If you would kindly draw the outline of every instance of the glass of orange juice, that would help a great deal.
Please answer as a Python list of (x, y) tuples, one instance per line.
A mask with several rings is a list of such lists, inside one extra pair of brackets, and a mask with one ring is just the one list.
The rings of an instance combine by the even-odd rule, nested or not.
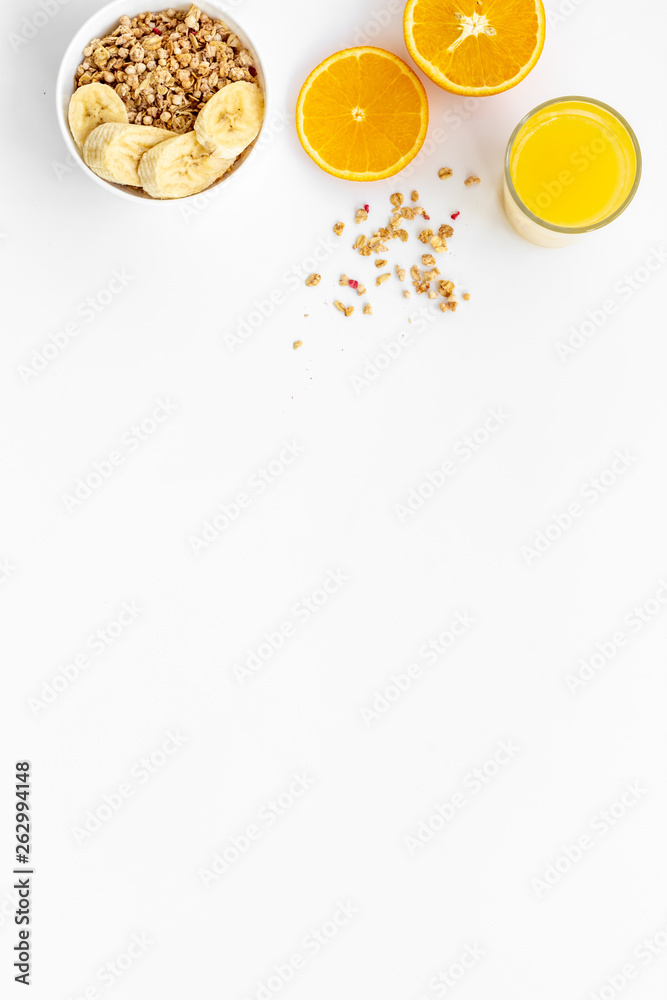
[(504, 201), (507, 217), (516, 231), (531, 243), (546, 247), (564, 246), (575, 242), (588, 232), (603, 227), (618, 217), (628, 206), (636, 193), (641, 175), (641, 151), (635, 134), (626, 120), (611, 107), (594, 99), (573, 96), (558, 98), (541, 104), (523, 118), (512, 134), (506, 152), (504, 178)]

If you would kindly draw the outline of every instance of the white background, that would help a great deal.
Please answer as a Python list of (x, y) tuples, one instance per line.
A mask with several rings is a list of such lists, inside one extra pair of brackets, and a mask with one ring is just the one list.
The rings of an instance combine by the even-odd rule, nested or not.
[[(3, 995), (25, 995), (12, 981), (13, 762), (33, 760), (34, 853), (34, 996), (40, 998), (316, 998), (586, 1000), (591, 996), (658, 1000), (667, 981), (665, 885), (665, 604), (638, 627), (625, 619), (657, 593), (667, 598), (665, 502), (665, 269), (642, 271), (654, 248), (665, 250), (664, 44), (658, 26), (617, 0), (562, 3), (538, 67), (521, 85), (472, 109), (428, 83), (432, 140), (412, 172), (389, 183), (355, 186), (320, 173), (299, 147), (291, 120), (299, 86), (312, 67), (331, 52), (366, 38), (405, 56), (400, 19), (370, 1), (244, 0), (232, 12), (261, 43), (275, 98), (271, 140), (226, 191), (186, 213), (180, 205), (125, 204), (68, 162), (54, 115), (53, 85), (62, 51), (97, 0), (72, 0), (18, 49), (11, 41), (38, 4), (4, 0), (2, 208), (2, 491), (0, 608), (4, 653), (0, 971)], [(570, 93), (599, 97), (627, 115), (644, 147), (644, 179), (634, 204), (615, 225), (566, 250), (541, 250), (521, 241), (504, 220), (499, 197), (502, 158), (508, 135), (523, 113), (548, 98)], [(351, 252), (356, 207), (370, 202), (372, 228), (385, 223), (389, 193), (415, 188), (437, 224), (461, 210), (445, 271), (472, 300), (416, 330), (420, 300), (403, 301), (396, 280), (374, 290), (375, 267)], [(244, 490), (253, 503), (198, 556), (188, 539)], [(400, 518), (395, 508), (449, 457), (457, 472), (418, 512)], [(200, 872), (253, 823), (262, 837), (206, 889)], [(414, 662), (423, 673), (382, 717), (364, 721), (361, 710)], [(405, 839), (461, 789), (466, 802), (425, 847), (411, 852)], [(125, 460), (89, 498), (68, 510), (63, 497), (116, 449)], [(243, 684), (233, 672), (269, 635), (291, 621), (296, 632)], [(340, 218), (346, 234), (317, 266), (323, 283), (311, 289), (293, 277)], [(475, 624), (431, 667), (418, 651), (447, 628), (458, 611)], [(565, 681), (620, 629), (628, 641), (573, 694)], [(91, 323), (82, 318), (80, 305), (124, 269), (133, 280)], [(511, 416), (469, 462), (455, 449), (496, 408)], [(521, 748), (476, 795), (465, 775), (492, 757), (503, 739)], [(295, 772), (313, 784), (272, 826), (257, 817), (263, 805), (288, 790)], [(467, 945), (486, 953), (447, 995), (428, 983), (455, 964)], [(610, 299), (618, 307), (566, 361), (556, 349)], [(249, 477), (280, 457), (286, 441), (303, 451), (262, 494), (248, 485)], [(536, 558), (524, 550), (575, 501), (582, 515)], [(72, 321), (81, 331), (38, 375), (24, 375), (38, 352)], [(88, 640), (116, 619), (125, 601), (142, 611), (101, 655)], [(318, 953), (304, 939), (335, 914), (341, 901), (357, 911)], [(140, 447), (126, 443), (162, 398), (177, 408)], [(334, 571), (347, 579), (314, 615), (294, 611)], [(178, 730), (187, 740), (144, 781), (141, 762)], [(634, 459), (603, 496), (587, 483), (610, 467), (619, 448)], [(607, 833), (600, 817), (634, 781), (643, 792)], [(261, 992), (260, 985), (298, 952), (307, 962), (282, 989)], [(336, 281), (343, 270), (367, 283), (373, 318)], [(391, 263), (413, 264), (421, 243), (391, 246)], [(562, 860), (563, 850), (588, 835), (591, 845), (576, 865)], [(132, 794), (109, 819), (104, 800), (129, 782)], [(124, 957), (135, 933), (152, 942), (136, 961)], [(649, 961), (634, 949), (657, 934), (663, 950)], [(253, 334), (231, 351), (229, 342), (253, 313)], [(62, 671), (83, 653), (90, 662), (70, 683)], [(97, 810), (107, 819), (88, 837), (76, 833)], [(254, 310), (273, 296), (281, 302), (261, 324)], [(349, 320), (332, 308), (338, 296), (358, 306)], [(564, 870), (547, 889), (538, 885), (556, 862)], [(402, 346), (389, 367), (381, 352), (390, 341)], [(473, 171), (483, 184), (466, 190), (462, 180)], [(630, 961), (637, 976), (612, 979)]]

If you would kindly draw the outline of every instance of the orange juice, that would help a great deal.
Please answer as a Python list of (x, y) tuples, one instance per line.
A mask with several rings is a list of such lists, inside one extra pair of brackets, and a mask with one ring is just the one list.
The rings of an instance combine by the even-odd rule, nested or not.
[(625, 120), (608, 106), (585, 98), (571, 97), (549, 102), (534, 110), (515, 130), (508, 147), (506, 163), (506, 207), (510, 220), (520, 233), (539, 245), (561, 245), (614, 219), (629, 203), (635, 193), (640, 174), (640, 153), (635, 135)]

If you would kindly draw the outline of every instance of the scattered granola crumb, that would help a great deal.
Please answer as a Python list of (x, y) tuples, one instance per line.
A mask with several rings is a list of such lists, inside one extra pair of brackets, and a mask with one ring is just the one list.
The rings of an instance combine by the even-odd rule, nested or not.
[(342, 274), (339, 280), (339, 285), (342, 286), (347, 286), (350, 284), (350, 280), (347, 275), (343, 274)]
[(434, 266), (436, 262), (435, 257), (431, 254), (422, 254), (422, 264), (425, 266)]
[(398, 278), (401, 282), (405, 280), (406, 276), (406, 271), (405, 269), (400, 267), (401, 266), (397, 266), (396, 269), (396, 273)]
[(400, 193), (395, 193), (390, 196), (390, 202), (395, 208), (399, 208), (403, 205), (404, 201), (404, 196)]
[(397, 231), (396, 235), (402, 242), (406, 242), (409, 238), (408, 232), (402, 229)]
[(338, 300), (334, 300), (334, 307), (338, 310), (344, 313), (345, 311), (345, 307), (342, 302)]
[(360, 296), (366, 294), (366, 288), (363, 284), (359, 284), (357, 290), (358, 295)]
[(344, 312), (346, 317), (347, 317), (351, 316), (354, 312), (354, 306), (349, 306), (345, 308), (344, 307)]
[(438, 175), (440, 179), (445, 179), (443, 178), (451, 177), (453, 174), (452, 168), (444, 167), (438, 171)]
[(387, 260), (382, 259), (378, 259), (375, 261), (375, 265), (378, 269), (379, 268), (385, 267), (387, 264)]
[(439, 235), (435, 235), (431, 237), (430, 243), (436, 253), (444, 253), (447, 249), (447, 245), (444, 239), (442, 239)]
[(305, 280), (305, 284), (310, 287), (315, 286), (319, 284), (321, 280), (321, 276), (317, 273), (313, 273)]
[(342, 235), (345, 227), (345, 224), (341, 222), (337, 222), (333, 228), (334, 233), (338, 236)]
[(366, 247), (367, 243), (367, 238), (364, 234), (360, 234), (353, 245), (353, 249), (361, 250)]
[(470, 293), (464, 293), (463, 298), (466, 301), (470, 301), (471, 297)]
[(444, 239), (452, 237), (454, 234), (454, 230), (452, 226), (446, 225), (441, 225), (438, 232), (439, 236)]
[(428, 291), (428, 298), (431, 299), (436, 299), (437, 297), (437, 292), (432, 289)]
[(411, 199), (414, 203), (415, 202), (419, 201), (419, 193), (417, 190), (413, 190), (411, 194)]
[(423, 244), (427, 244), (431, 238), (434, 234), (432, 229), (428, 228), (423, 230), (418, 234), (418, 238)]
[(456, 287), (452, 281), (438, 281), (438, 289), (440, 293), (443, 297), (450, 297)]
[(370, 303), (366, 303), (363, 309), (363, 313), (366, 315), (372, 315), (373, 312), (372, 307)]
[(412, 293), (408, 290), (406, 288), (403, 293), (404, 298), (408, 299), (412, 297)]
[(475, 185), (481, 183), (481, 179), (475, 175), (470, 175), (464, 182), (465, 186), (470, 186)]
[(414, 281), (419, 282), (421, 278), (421, 274), (420, 269), (418, 265), (413, 265), (410, 270), (410, 274)]
[(457, 211), (451, 215), (451, 219), (455, 221), (460, 215), (460, 211)]
[(386, 274), (379, 275), (376, 280), (376, 285), (379, 286), (385, 282), (391, 277), (390, 273), (384, 273)]
[(355, 222), (358, 224), (368, 219), (368, 212), (364, 209), (359, 209), (356, 213), (355, 218)]
[(436, 279), (441, 273), (436, 266), (432, 270), (428, 271), (424, 271), (422, 277), (422, 281), (430, 284), (430, 282)]
[(298, 340), (293, 343), (293, 349), (296, 350), (301, 347), (303, 346), (303, 341), (299, 340)]

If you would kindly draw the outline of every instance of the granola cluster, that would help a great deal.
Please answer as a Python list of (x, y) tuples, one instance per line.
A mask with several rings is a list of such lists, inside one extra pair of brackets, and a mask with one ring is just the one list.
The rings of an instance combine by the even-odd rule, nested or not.
[[(399, 264), (395, 264), (394, 273), (399, 282), (404, 283), (409, 274), (414, 292), (404, 287), (402, 293), (404, 298), (411, 299), (413, 295), (426, 295), (442, 313), (457, 312), (458, 304), (454, 281), (442, 279), (437, 263), (443, 261), (434, 255), (445, 254), (449, 248), (446, 241), (454, 236), (454, 227), (448, 223), (439, 224), (437, 230), (428, 226), (421, 228), (422, 223), (430, 222), (431, 218), (426, 209), (418, 204), (420, 197), (417, 189), (410, 192), (410, 204), (406, 204), (406, 197), (400, 192), (392, 193), (389, 198), (391, 209), (387, 222), (369, 235), (359, 233), (351, 247), (361, 257), (375, 256), (374, 262), (376, 269), (383, 270), (390, 264), (385, 254), (390, 252), (392, 240), (404, 244), (411, 238), (405, 224), (417, 221), (417, 231), (413, 234), (422, 245), (418, 250), (418, 261), (407, 269)], [(337, 283), (356, 292), (358, 296), (365, 296), (368, 290), (358, 279), (354, 279), (343, 273)], [(354, 314), (355, 307), (334, 298), (333, 307), (349, 318)], [(355, 211), (354, 222), (358, 225), (368, 221), (371, 206), (365, 205)], [(392, 273), (387, 271), (376, 276), (375, 287), (379, 288), (391, 279)], [(477, 175), (469, 175), (463, 182), (467, 189), (482, 182)], [(322, 279), (318, 273), (305, 278), (305, 284), (312, 287), (319, 284)], [(453, 177), (453, 169), (444, 166), (437, 172), (440, 179)], [(339, 220), (333, 227), (333, 232), (339, 237), (343, 235), (346, 224)], [(363, 315), (374, 315), (371, 302), (364, 301)], [(466, 303), (472, 299), (470, 293), (466, 291), (461, 297)], [(455, 222), (462, 212), (457, 210), (449, 217)]]
[(145, 12), (134, 17), (122, 16), (118, 25), (107, 37), (93, 39), (83, 51), (84, 59), (75, 72), (75, 88), (97, 82), (112, 86), (126, 105), (130, 123), (161, 127), (180, 134), (192, 130), (197, 115), (206, 102), (218, 91), (229, 83), (244, 81), (258, 83), (253, 56), (224, 22), (212, 19), (192, 4), (188, 10), (169, 9), (155, 13)]

